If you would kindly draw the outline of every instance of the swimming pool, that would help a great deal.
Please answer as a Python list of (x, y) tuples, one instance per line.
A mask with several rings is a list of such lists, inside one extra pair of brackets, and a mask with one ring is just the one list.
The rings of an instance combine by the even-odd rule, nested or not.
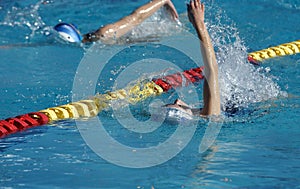
[[(164, 163), (147, 168), (135, 169), (118, 166), (101, 158), (91, 150), (82, 137), (74, 121), (68, 120), (14, 134), (0, 140), (1, 153), (0, 158), (0, 186), (4, 188), (165, 188), (296, 188), (300, 186), (299, 149), (300, 142), (299, 115), (299, 55), (270, 59), (259, 67), (244, 63), (246, 53), (298, 39), (299, 12), (300, 6), (298, 0), (261, 0), (257, 2), (246, 0), (233, 3), (225, 0), (204, 1), (208, 4), (206, 17), (217, 50), (220, 66), (220, 81), (222, 85), (223, 102), (236, 99), (248, 111), (237, 116), (227, 117), (217, 138), (209, 150), (202, 154), (198, 153), (199, 142), (205, 131), (205, 121), (200, 121), (193, 137), (186, 147), (172, 159)], [(60, 20), (77, 24), (84, 34), (104, 24), (115, 21), (146, 1), (113, 0), (97, 1), (30, 1), (0, 2), (1, 45), (6, 47), (0, 49), (1, 57), (1, 119), (68, 103), (72, 100), (73, 81), (78, 65), (86, 53), (84, 48), (57, 42), (51, 28)], [(100, 119), (107, 124), (109, 133), (124, 144), (145, 147), (153, 146), (167, 139), (177, 128), (165, 123), (153, 133), (147, 134), (129, 132), (117, 122), (111, 110), (99, 114)], [(156, 57), (165, 58), (184, 69), (188, 67), (186, 57), (172, 54), (172, 50), (165, 49), (167, 53), (160, 53), (156, 46), (143, 44), (114, 57), (115, 64), (108, 64), (107, 70), (96, 89), (101, 93), (111, 89), (114, 79), (114, 74), (125, 62), (132, 62), (137, 57), (143, 57), (144, 48), (150, 49), (145, 55), (153, 53)], [(147, 102), (143, 102), (131, 107), (135, 118), (142, 120), (148, 117)], [(177, 0), (173, 2), (180, 13), (183, 25), (191, 29), (184, 15), (185, 3)], [(169, 104), (177, 96), (171, 92), (158, 98)], [(10, 44), (27, 44), (27, 47), (15, 46)], [(123, 53), (133, 55), (124, 58)], [(197, 89), (201, 91), (201, 83)], [(236, 90), (233, 97), (233, 91), (231, 87)]]

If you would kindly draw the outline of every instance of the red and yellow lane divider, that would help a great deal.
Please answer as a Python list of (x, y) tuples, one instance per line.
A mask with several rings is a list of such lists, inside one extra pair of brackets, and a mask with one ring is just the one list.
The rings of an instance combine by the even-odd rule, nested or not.
[[(154, 79), (151, 81), (143, 83), (139, 83), (133, 86), (113, 92), (109, 92), (105, 94), (98, 94), (91, 99), (83, 100), (56, 107), (47, 108), (47, 109), (1, 120), (0, 121), (0, 137), (1, 137), (30, 128), (47, 124), (53, 121), (68, 119), (76, 119), (86, 117), (93, 117), (103, 110), (109, 107), (111, 102), (115, 100), (125, 100), (129, 103), (134, 104), (144, 100), (147, 98), (156, 96), (168, 91), (172, 88), (176, 88), (196, 82), (204, 78), (203, 73), (203, 67), (195, 68), (179, 73), (168, 75), (162, 78)], [(257, 63), (264, 60), (271, 58), (282, 56), (295, 54), (300, 52), (300, 40), (299, 40), (254, 52), (248, 54), (248, 60), (253, 63)]]
[(0, 137), (4, 137), (4, 136), (24, 130), (30, 128), (43, 125), (56, 121), (68, 119), (73, 119), (93, 117), (103, 110), (109, 107), (111, 102), (117, 100), (124, 100), (131, 104), (139, 102), (151, 97), (157, 96), (171, 89), (187, 85), (191, 83), (194, 83), (204, 78), (203, 73), (202, 75), (203, 67), (199, 68), (196, 68), (184, 71), (185, 72), (172, 74), (158, 79), (154, 79), (151, 81), (140, 83), (133, 86), (128, 86), (127, 88), (118, 90), (113, 92), (109, 92), (105, 94), (96, 94), (93, 98), (70, 103), (65, 105), (54, 107), (49, 108), (35, 112), (30, 113), (10, 118), (4, 120), (0, 120)]
[(267, 48), (259, 51), (253, 52), (248, 54), (248, 60), (252, 63), (258, 64), (257, 63), (267, 59), (283, 56), (296, 54), (300, 52), (300, 40), (299, 40), (283, 44), (276, 46)]

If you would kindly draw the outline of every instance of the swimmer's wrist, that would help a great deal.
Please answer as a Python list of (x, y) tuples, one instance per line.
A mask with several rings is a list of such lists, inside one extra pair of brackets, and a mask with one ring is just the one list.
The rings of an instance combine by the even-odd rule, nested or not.
[(200, 24), (200, 25), (198, 24), (197, 23), (195, 27), (197, 32), (198, 37), (202, 42), (206, 42), (205, 38), (206, 40), (208, 33), (208, 32), (206, 27), (204, 23)]
[(195, 24), (196, 26), (195, 25), (198, 35), (200, 34), (201, 35), (205, 34), (206, 28), (205, 24), (204, 23), (203, 21), (202, 23), (200, 22)]
[(170, 6), (171, 0), (161, 0), (161, 2), (163, 5)]

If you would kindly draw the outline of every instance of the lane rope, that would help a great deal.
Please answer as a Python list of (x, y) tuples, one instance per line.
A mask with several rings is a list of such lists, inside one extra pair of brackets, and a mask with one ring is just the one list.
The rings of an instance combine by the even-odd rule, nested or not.
[(291, 42), (268, 48), (254, 52), (248, 54), (248, 60), (252, 63), (257, 64), (262, 61), (265, 60), (272, 58), (283, 56), (296, 54), (300, 52), (300, 40), (296, 40), (296, 41)]
[[(177, 73), (169, 75), (143, 83), (139, 83), (133, 86), (104, 94), (97, 94), (92, 98), (55, 107), (48, 108), (37, 112), (33, 112), (5, 119), (0, 121), (0, 138), (8, 135), (14, 133), (34, 127), (48, 124), (54, 121), (69, 119), (87, 118), (95, 116), (100, 112), (110, 107), (111, 101), (120, 100), (125, 100), (131, 104), (135, 104), (148, 98), (160, 95), (163, 93), (168, 91), (173, 88), (182, 87), (186, 86), (191, 83), (194, 83), (204, 78), (203, 71), (203, 67), (193, 68), (180, 73)], [(252, 63), (257, 64), (262, 61), (271, 58), (295, 54), (300, 52), (300, 40), (291, 42), (254, 52), (248, 54), (248, 61)]]
[(203, 67), (195, 68), (178, 73), (171, 74), (151, 81), (143, 81), (132, 86), (129, 86), (123, 89), (103, 94), (97, 94), (92, 98), (55, 107), (51, 107), (43, 110), (5, 119), (0, 121), (0, 138), (8, 135), (14, 133), (37, 126), (41, 126), (56, 121), (70, 119), (87, 118), (96, 116), (100, 112), (110, 107), (110, 102), (118, 100), (124, 100), (131, 104), (135, 104), (148, 98), (160, 95), (165, 92), (169, 91), (170, 89), (185, 86), (191, 83), (194, 83), (204, 78), (203, 73)]

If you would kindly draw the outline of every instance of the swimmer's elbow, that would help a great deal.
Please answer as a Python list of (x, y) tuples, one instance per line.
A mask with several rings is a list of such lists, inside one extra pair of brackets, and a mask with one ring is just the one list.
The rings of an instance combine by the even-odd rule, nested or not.
[(133, 24), (131, 25), (136, 25), (136, 23), (141, 23), (143, 20), (143, 14), (146, 14), (142, 12), (144, 11), (142, 10), (138, 9), (132, 12), (130, 17), (128, 17), (124, 18), (127, 19), (127, 22)]

